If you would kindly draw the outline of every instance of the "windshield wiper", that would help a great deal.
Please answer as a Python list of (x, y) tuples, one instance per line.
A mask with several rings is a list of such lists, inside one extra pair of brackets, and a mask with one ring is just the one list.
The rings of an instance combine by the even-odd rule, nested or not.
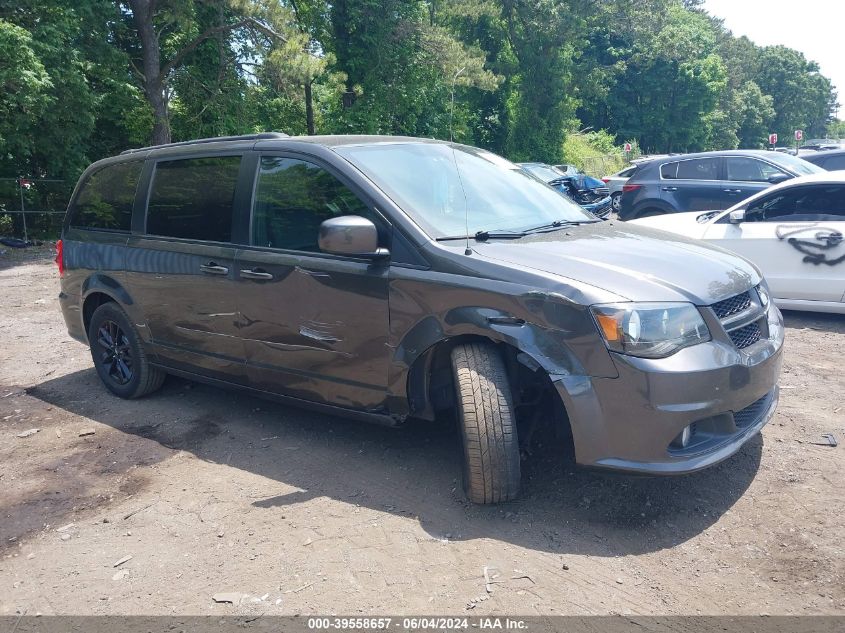
[(587, 219), (586, 220), (574, 221), (567, 221), (557, 220), (553, 222), (532, 227), (522, 230), (525, 234), (545, 230), (571, 227), (572, 226), (578, 226), (582, 224), (590, 224), (600, 222), (602, 221), (598, 219), (595, 220)]
[(464, 240), (469, 239), (474, 239), (477, 241), (486, 241), (489, 239), (517, 239), (526, 235), (526, 231), (490, 230), (488, 231), (479, 231), (472, 235), (461, 235), (437, 237), (436, 241)]

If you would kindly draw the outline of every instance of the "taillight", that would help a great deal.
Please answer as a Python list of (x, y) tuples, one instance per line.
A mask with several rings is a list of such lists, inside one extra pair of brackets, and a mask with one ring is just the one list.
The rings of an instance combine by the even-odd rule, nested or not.
[(622, 188), (623, 193), (632, 192), (639, 190), (644, 185), (636, 184), (624, 184)]
[(603, 177), (605, 178), (601, 178), (601, 179), (605, 184), (609, 183), (610, 179), (611, 178)]
[(60, 238), (56, 243), (56, 254), (55, 261), (58, 267), (59, 272), (60, 276), (63, 276), (64, 271), (63, 248), (63, 244)]

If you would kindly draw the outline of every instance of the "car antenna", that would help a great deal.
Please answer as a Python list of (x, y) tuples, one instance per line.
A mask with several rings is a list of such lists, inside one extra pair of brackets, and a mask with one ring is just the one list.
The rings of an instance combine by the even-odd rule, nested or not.
[(466, 65), (457, 70), (453, 77), (451, 89), (451, 99), (449, 124), (450, 138), (450, 146), (453, 156), (453, 160), (461, 187), (465, 205), (465, 237), (466, 241), (465, 250), (465, 255), (470, 256), (472, 252), (469, 241), (468, 216), (468, 204), (465, 191), (456, 157), (455, 150), (453, 143), (453, 125), (454, 103), (455, 84), (458, 77), (466, 68)]

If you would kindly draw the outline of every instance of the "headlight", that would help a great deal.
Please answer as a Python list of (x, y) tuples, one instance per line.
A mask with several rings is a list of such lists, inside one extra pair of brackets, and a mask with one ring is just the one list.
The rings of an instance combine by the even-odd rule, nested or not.
[(768, 289), (763, 282), (757, 286), (757, 291), (761, 304), (764, 309), (768, 308), (770, 301), (770, 297)]
[(711, 337), (708, 329), (696, 307), (688, 303), (618, 303), (592, 306), (591, 310), (608, 348), (619, 353), (646, 358), (661, 358), (669, 356), (683, 348), (709, 341)]

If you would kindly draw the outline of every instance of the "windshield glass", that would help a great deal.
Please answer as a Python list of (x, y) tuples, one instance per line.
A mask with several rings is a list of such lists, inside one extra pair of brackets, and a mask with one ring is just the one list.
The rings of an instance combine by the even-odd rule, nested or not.
[(540, 164), (521, 164), (520, 166), (536, 177), (539, 178), (545, 182), (549, 182), (555, 180), (560, 179), (564, 174), (552, 167)]
[(433, 238), (498, 230), (517, 231), (556, 221), (577, 222), (596, 220), (593, 216), (548, 186), (531, 177), (514, 164), (490, 152), (466, 146), (441, 143), (397, 143), (338, 147), (337, 151), (364, 173)]
[(788, 169), (792, 172), (798, 175), (806, 175), (823, 172), (823, 169), (801, 158), (788, 154), (777, 152), (772, 152), (766, 155), (767, 159), (775, 163)]

